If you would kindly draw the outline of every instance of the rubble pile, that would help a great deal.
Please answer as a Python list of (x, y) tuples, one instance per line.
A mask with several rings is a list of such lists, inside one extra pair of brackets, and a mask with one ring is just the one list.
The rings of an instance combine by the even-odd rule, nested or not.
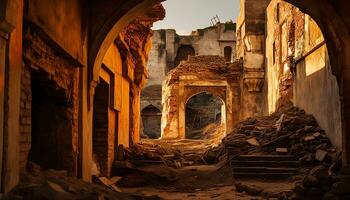
[(330, 165), (338, 159), (339, 155), (336, 148), (334, 148), (323, 130), (318, 125), (314, 117), (305, 113), (305, 111), (295, 107), (285, 107), (269, 116), (253, 118), (250, 118), (238, 124), (232, 133), (227, 136), (223, 141), (223, 146), (228, 149), (230, 156), (233, 156), (243, 154), (253, 154), (262, 155), (266, 154), (270, 155), (279, 154), (293, 155), (298, 158), (302, 166), (311, 166), (315, 164), (324, 162), (326, 164)]
[(49, 170), (42, 171), (38, 165), (36, 169), (22, 176), (20, 184), (13, 189), (12, 191), (1, 198), (5, 200), (40, 200), (48, 199), (63, 200), (100, 200), (104, 199), (115, 200), (131, 200), (148, 199), (150, 200), (161, 199), (157, 196), (146, 196), (124, 193), (121, 192), (114, 184), (113, 179), (110, 180), (106, 178), (98, 178), (101, 183), (94, 184), (83, 181), (73, 177), (68, 176), (67, 171)]
[(300, 165), (299, 175), (294, 177), (295, 182), (295, 186), (292, 194), (288, 194), (287, 197), (281, 199), (334, 199), (349, 198), (350, 190), (345, 191), (344, 187), (350, 189), (350, 185), (348, 185), (343, 182), (339, 182), (338, 174), (341, 167), (341, 153), (333, 146), (323, 130), (318, 125), (313, 116), (298, 108), (289, 106), (282, 108), (276, 112), (269, 116), (264, 117), (250, 118), (238, 124), (233, 133), (228, 135), (223, 141), (222, 147), (226, 149), (230, 159), (242, 155), (292, 155), (299, 161)]
[[(173, 142), (167, 143), (158, 141), (158, 143), (145, 142), (141, 144), (134, 145), (134, 146), (126, 150), (126, 157), (129, 161), (135, 165), (152, 164), (163, 164), (168, 167), (175, 168), (181, 168), (187, 166), (207, 164), (205, 157), (206, 153), (206, 149), (211, 149), (212, 147), (209, 142), (198, 142), (183, 140), (177, 140), (176, 144)], [(183, 145), (183, 148), (180, 146)]]
[(222, 147), (218, 147), (221, 143), (222, 140), (225, 135), (225, 126), (220, 123), (212, 123), (203, 128), (200, 133), (201, 137), (195, 140), (184, 139), (174, 140), (150, 140), (144, 139), (141, 143), (133, 145), (132, 147), (125, 149), (126, 153), (126, 159), (135, 165), (152, 164), (163, 164), (169, 167), (176, 168), (180, 168), (187, 166), (207, 164), (211, 164), (215, 163), (217, 159), (213, 162), (211, 158), (208, 158), (208, 154), (212, 153), (215, 148), (215, 157), (223, 154), (224, 150)]

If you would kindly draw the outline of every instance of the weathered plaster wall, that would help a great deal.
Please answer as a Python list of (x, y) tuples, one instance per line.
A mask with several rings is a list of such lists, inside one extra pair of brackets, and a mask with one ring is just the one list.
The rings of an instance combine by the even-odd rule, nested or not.
[[(291, 5), (278, 0), (272, 0), (267, 10), (267, 27), (269, 31), (266, 39), (267, 75), (266, 77), (268, 85), (267, 91), (268, 95), (268, 110), (271, 114), (278, 106), (290, 101), (307, 112), (314, 115), (320, 125), (326, 132), (335, 146), (341, 148), (342, 144), (341, 123), (341, 109), (339, 93), (339, 88), (335, 77), (332, 73), (326, 45), (322, 34), (316, 23), (309, 17)], [(295, 61), (294, 66), (291, 60)]]
[(160, 84), (164, 79), (166, 74), (167, 60), (167, 45), (166, 30), (162, 30), (158, 31), (154, 31), (152, 38), (152, 46), (151, 50), (149, 54), (149, 59), (147, 63), (147, 68), (149, 76), (147, 84), (147, 86), (156, 85), (160, 85)]
[(56, 0), (52, 1), (40, 0), (32, 0), (28, 2), (28, 13), (27, 20), (33, 23), (42, 29), (49, 37), (51, 39), (58, 44), (72, 57), (80, 62), (80, 63), (85, 64), (86, 60), (86, 48), (85, 44), (86, 36), (86, 26), (87, 20), (84, 16), (83, 3), (81, 0)]
[(263, 92), (265, 72), (265, 50), (264, 46), (265, 44), (264, 40), (265, 36), (265, 26), (266, 22), (265, 17), (265, 12), (269, 2), (269, 0), (253, 1), (255, 0), (240, 0), (240, 13), (238, 17), (236, 34), (237, 32), (237, 45), (236, 47), (237, 59), (242, 59), (244, 68), (243, 76), (243, 80), (241, 84), (242, 93), (241, 97), (242, 107), (241, 120), (252, 116), (258, 116), (263, 114), (263, 110), (264, 96)]

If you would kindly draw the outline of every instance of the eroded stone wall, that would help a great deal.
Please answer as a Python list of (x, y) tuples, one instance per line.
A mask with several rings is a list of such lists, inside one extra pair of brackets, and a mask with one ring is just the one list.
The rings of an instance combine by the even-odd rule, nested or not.
[(242, 73), (242, 63), (238, 62), (231, 64), (226, 63), (224, 58), (219, 56), (194, 56), (196, 57), (191, 57), (186, 61), (181, 63), (176, 69), (171, 71), (163, 83), (162, 102), (162, 139), (176, 139), (185, 137), (185, 107), (188, 99), (197, 94), (204, 92), (208, 92), (223, 99), (226, 109), (226, 129), (228, 133), (240, 119), (240, 85)]
[(320, 125), (326, 132), (334, 145), (341, 149), (342, 144), (341, 123), (341, 119), (339, 89), (336, 79), (332, 72), (327, 49), (321, 30), (311, 18), (292, 5), (278, 0), (272, 0), (267, 10), (267, 25), (268, 33), (266, 41), (267, 74), (266, 78), (268, 85), (267, 93), (268, 95), (268, 112), (273, 112), (281, 105), (292, 102), (297, 106), (314, 115)]
[[(226, 23), (220, 23), (214, 26), (193, 31), (191, 35), (186, 36), (178, 35), (175, 30), (170, 29), (164, 30), (158, 30), (154, 31), (154, 35), (152, 37), (152, 47), (149, 55), (149, 59), (147, 65), (149, 76), (146, 88), (156, 86), (160, 86), (165, 79), (170, 70), (174, 69), (182, 61), (187, 60), (188, 56), (201, 55), (210, 55), (225, 56), (225, 48), (229, 47), (232, 50), (230, 55), (227, 56), (227, 61), (230, 62), (235, 60), (235, 46), (236, 40), (235, 27), (235, 23), (228, 22)], [(158, 105), (161, 101), (161, 95), (154, 97), (154, 95), (150, 96), (143, 95), (141, 99), (141, 104), (145, 106), (151, 105)]]

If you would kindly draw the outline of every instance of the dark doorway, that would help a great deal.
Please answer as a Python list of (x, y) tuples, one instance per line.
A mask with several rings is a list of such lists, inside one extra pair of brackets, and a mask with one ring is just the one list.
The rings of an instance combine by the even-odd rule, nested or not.
[(224, 49), (224, 55), (226, 62), (231, 62), (232, 60), (232, 47), (228, 46), (227, 45)]
[(72, 129), (73, 125), (72, 112), (72, 103), (69, 102), (69, 98), (66, 91), (58, 86), (53, 80), (50, 80), (49, 75), (43, 72), (35, 71), (31, 73), (32, 105), (32, 129), (31, 148), (29, 156), (29, 160), (39, 165), (44, 169), (48, 169), (67, 170), (72, 169), (73, 165), (72, 148)]
[(108, 83), (101, 79), (100, 78), (100, 83), (96, 86), (93, 105), (93, 151), (94, 159), (96, 163), (101, 175), (107, 176), (109, 172), (108, 171), (108, 122), (109, 100), (109, 87)]
[(144, 130), (144, 135), (151, 139), (158, 139), (161, 135), (161, 112), (159, 109), (152, 105), (150, 105), (142, 110), (142, 119)]

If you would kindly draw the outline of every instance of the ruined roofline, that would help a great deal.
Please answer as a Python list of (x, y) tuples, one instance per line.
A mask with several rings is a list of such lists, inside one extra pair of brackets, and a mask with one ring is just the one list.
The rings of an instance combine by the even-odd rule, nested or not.
[(237, 60), (232, 63), (227, 63), (224, 57), (213, 55), (203, 55), (199, 56), (190, 56), (186, 61), (182, 61), (179, 66), (174, 69), (170, 71), (167, 77), (168, 83), (171, 84), (178, 81), (180, 77), (180, 75), (191, 76), (199, 78), (203, 80), (226, 80), (240, 77), (242, 73), (243, 65), (241, 60)]
[[(183, 37), (195, 36), (200, 35), (200, 32), (207, 30), (213, 29), (219, 27), (217, 26), (221, 26), (225, 25), (225, 32), (227, 31), (231, 31), (236, 32), (236, 24), (238, 23), (231, 21), (229, 21), (224, 23), (222, 22), (217, 24), (213, 26), (208, 26), (203, 28), (199, 28), (192, 31), (190, 34), (186, 35), (182, 35), (177, 33), (176, 29), (169, 28), (167, 29), (155, 29), (152, 31), (157, 31), (159, 32), (164, 31), (168, 31), (175, 32), (176, 36)], [(232, 24), (233, 27), (227, 27)]]

